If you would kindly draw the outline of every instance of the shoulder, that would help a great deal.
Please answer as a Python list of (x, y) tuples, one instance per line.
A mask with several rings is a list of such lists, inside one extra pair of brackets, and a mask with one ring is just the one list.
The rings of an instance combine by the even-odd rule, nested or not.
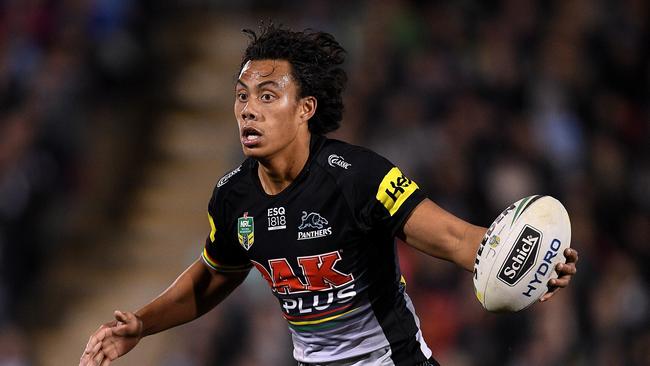
[[(370, 149), (345, 143), (337, 140), (327, 140), (316, 157), (316, 163), (334, 179), (337, 185), (359, 223), (365, 228), (387, 225), (393, 235), (406, 215), (421, 201), (422, 195), (417, 184), (408, 178), (390, 161)], [(393, 220), (385, 221), (389, 217), (395, 218)]]
[(350, 202), (365, 201), (368, 197), (372, 197), (382, 188), (382, 184), (390, 184), (383, 181), (390, 178), (395, 167), (388, 159), (367, 148), (335, 140), (327, 140), (316, 157), (316, 164), (333, 180)]
[(377, 170), (383, 170), (389, 167), (392, 167), (392, 163), (382, 156), (367, 148), (347, 143), (339, 140), (331, 139), (327, 139), (316, 157), (316, 163), (329, 173), (337, 177), (362, 177), (370, 171)]
[(248, 185), (248, 179), (250, 176), (249, 172), (253, 165), (253, 160), (249, 158), (245, 160), (238, 166), (230, 170), (222, 176), (220, 178), (216, 183), (213, 190), (210, 204), (213, 205), (221, 202), (228, 196), (228, 192), (235, 190), (239, 187)]

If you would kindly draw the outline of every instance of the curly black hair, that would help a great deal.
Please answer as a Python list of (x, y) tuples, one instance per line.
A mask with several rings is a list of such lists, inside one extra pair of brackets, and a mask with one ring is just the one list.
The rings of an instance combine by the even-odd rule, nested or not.
[(339, 66), (344, 62), (346, 52), (331, 34), (308, 29), (298, 32), (272, 24), (261, 24), (259, 36), (255, 31), (248, 29), (242, 30), (250, 37), (250, 42), (244, 53), (240, 67), (240, 71), (247, 62), (253, 60), (285, 60), (289, 62), (292, 68), (292, 76), (297, 83), (299, 91), (298, 97), (314, 96), (317, 101), (317, 108), (315, 114), (309, 121), (309, 129), (311, 133), (321, 135), (335, 130), (339, 128), (344, 109), (342, 95), (347, 79), (346, 72)]

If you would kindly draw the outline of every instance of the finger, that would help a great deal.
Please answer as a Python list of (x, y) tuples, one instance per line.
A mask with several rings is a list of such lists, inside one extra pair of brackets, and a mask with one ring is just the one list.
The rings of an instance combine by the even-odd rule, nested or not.
[(102, 344), (103, 343), (99, 342), (90, 350), (91, 352), (89, 353), (93, 354), (97, 353), (100, 349)]
[(105, 358), (102, 362), (100, 366), (106, 366), (110, 365), (111, 361), (111, 359), (107, 358)]
[(113, 334), (117, 336), (121, 336), (122, 337), (130, 335), (129, 328), (129, 324), (120, 324), (113, 329)]
[(114, 313), (115, 319), (123, 323), (128, 323), (130, 318), (127, 313), (121, 312), (123, 311), (116, 310)]
[(556, 278), (552, 279), (548, 281), (549, 288), (562, 288), (567, 287), (570, 281), (570, 276), (564, 276), (566, 277)]
[(101, 342), (104, 338), (106, 335), (106, 331), (107, 329), (105, 325), (103, 325), (92, 335), (91, 335), (84, 351), (85, 352), (89, 352), (97, 346), (97, 344), (101, 344)]
[(98, 340), (97, 339), (97, 335), (102, 329), (103, 325), (89, 337), (87, 344), (84, 350), (84, 352), (86, 352), (93, 347)]
[(80, 366), (92, 365), (92, 359), (96, 356), (102, 345), (102, 342), (96, 340), (95, 334), (93, 335), (89, 341), (80, 359)]
[(101, 364), (104, 359), (104, 354), (103, 352), (99, 352), (93, 359), (93, 366), (97, 366), (101, 365)]
[(100, 349), (103, 343), (99, 342), (92, 347), (94, 348), (84, 350), (84, 352), (80, 360), (80, 365), (87, 365), (93, 357), (95, 357), (97, 353)]
[(113, 337), (106, 339), (102, 344), (102, 348), (106, 358), (112, 360), (113, 360), (117, 359), (120, 355), (118, 351), (118, 345), (115, 338)]
[(568, 264), (559, 263), (556, 267), (556, 271), (560, 276), (561, 277), (565, 275), (574, 275), (577, 271), (576, 267), (574, 263), (566, 263)]
[(541, 297), (539, 301), (542, 302), (548, 301), (553, 295), (557, 292), (558, 288), (553, 288), (555, 289), (550, 290)]
[(116, 321), (111, 321), (100, 326), (96, 332), (91, 337), (91, 339), (95, 338), (95, 340), (101, 342), (106, 336), (110, 334), (110, 332), (111, 328), (118, 324), (117, 323)]
[(579, 257), (578, 255), (578, 251), (572, 248), (566, 248), (564, 252), (564, 254), (567, 263), (575, 263), (577, 262)]
[(123, 336), (127, 334), (128, 318), (126, 314), (125, 313), (118, 310), (114, 310), (114, 316), (117, 322), (117, 326), (113, 328), (113, 332), (114, 334), (119, 336)]
[(84, 353), (80, 359), (80, 361), (79, 366), (88, 366), (91, 359), (91, 358), (90, 354), (88, 354)]
[(98, 351), (101, 346), (101, 341), (98, 340), (93, 343), (89, 342), (89, 343), (84, 351), (84, 353), (90, 354), (94, 354)]
[(132, 336), (137, 335), (140, 330), (140, 321), (134, 313), (128, 312), (122, 312), (116, 311), (115, 313), (116, 319), (120, 320), (120, 324), (113, 329), (114, 334), (121, 336)]
[(96, 343), (91, 340), (89, 340), (82, 353), (82, 356), (88, 355), (94, 353), (92, 350), (94, 349), (97, 343)]
[(137, 330), (137, 326), (133, 321), (126, 323), (122, 323), (117, 326), (113, 329), (113, 334), (117, 335), (118, 336), (129, 336), (134, 335)]

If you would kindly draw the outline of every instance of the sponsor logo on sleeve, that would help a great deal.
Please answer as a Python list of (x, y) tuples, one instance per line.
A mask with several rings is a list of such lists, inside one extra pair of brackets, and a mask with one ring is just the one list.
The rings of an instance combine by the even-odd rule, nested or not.
[[(327, 224), (329, 224), (327, 220), (319, 214), (315, 212), (307, 213), (306, 211), (302, 211), (301, 223), (298, 228), (298, 235), (297, 240), (306, 240), (318, 238), (330, 235), (332, 234), (332, 228)], [(309, 229), (313, 229), (315, 230), (304, 231)]]
[(376, 198), (389, 212), (392, 217), (395, 214), (410, 195), (419, 188), (417, 184), (405, 176), (397, 167), (393, 167), (384, 177), (377, 191)]
[(351, 163), (346, 162), (343, 157), (335, 154), (331, 154), (328, 158), (328, 164), (333, 167), (339, 167), (347, 170), (350, 166), (351, 168)]
[(249, 250), (254, 243), (254, 218), (248, 216), (248, 212), (245, 212), (243, 216), (238, 218), (237, 227), (238, 236), (238, 240), (240, 244), (244, 249)]
[(220, 187), (227, 183), (230, 178), (241, 171), (241, 166), (242, 168), (241, 164), (240, 166), (223, 176), (218, 182), (216, 187)]

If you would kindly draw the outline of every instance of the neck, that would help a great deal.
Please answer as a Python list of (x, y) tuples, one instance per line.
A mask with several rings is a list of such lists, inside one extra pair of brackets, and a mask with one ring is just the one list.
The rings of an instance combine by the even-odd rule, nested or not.
[(262, 187), (267, 194), (274, 195), (280, 193), (294, 181), (300, 173), (305, 165), (309, 157), (310, 134), (306, 134), (306, 137), (298, 139), (295, 143), (288, 146), (273, 156), (265, 159), (259, 159), (258, 174)]

